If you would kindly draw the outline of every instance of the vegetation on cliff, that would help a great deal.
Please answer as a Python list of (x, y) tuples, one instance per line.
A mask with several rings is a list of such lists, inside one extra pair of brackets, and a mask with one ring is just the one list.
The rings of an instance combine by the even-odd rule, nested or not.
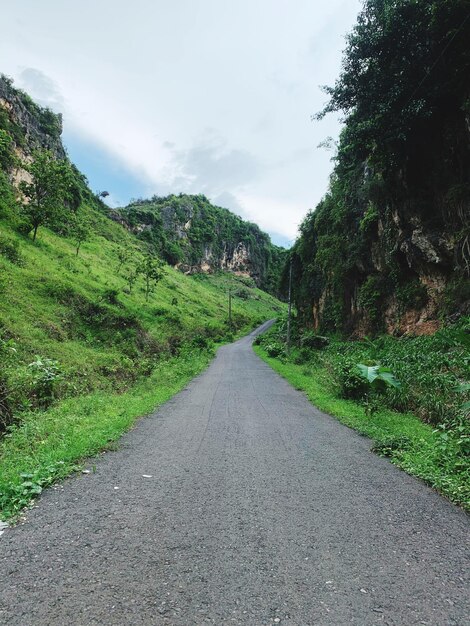
[(356, 26), (348, 38), (341, 75), (334, 86), (326, 89), (330, 99), (320, 117), (331, 111), (343, 111), (346, 123), (340, 138), (329, 190), (317, 208), (306, 217), (293, 253), (294, 296), (304, 323), (326, 330), (360, 334), (381, 331), (422, 333), (435, 331), (441, 320), (469, 311), (470, 293), (470, 131), (470, 94), (468, 80), (470, 69), (470, 1), (464, 0), (418, 2), (414, 0), (366, 0)]
[(272, 244), (268, 235), (260, 230), (256, 224), (245, 221), (228, 210), (214, 205), (203, 195), (192, 195), (180, 194), (163, 197), (155, 196), (146, 200), (136, 200), (123, 209), (110, 212), (113, 218), (125, 224), (143, 240), (152, 245), (169, 264), (179, 266), (185, 272), (228, 270), (251, 276), (259, 287), (278, 296), (280, 277), (288, 251)]

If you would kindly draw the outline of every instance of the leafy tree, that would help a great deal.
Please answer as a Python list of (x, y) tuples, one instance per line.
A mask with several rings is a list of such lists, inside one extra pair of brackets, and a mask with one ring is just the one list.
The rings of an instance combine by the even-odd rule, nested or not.
[(89, 238), (90, 234), (90, 227), (88, 223), (81, 214), (74, 214), (70, 224), (70, 233), (76, 245), (76, 256), (78, 256), (81, 245)]
[(69, 164), (64, 160), (57, 160), (49, 150), (38, 150), (33, 153), (33, 161), (25, 166), (31, 177), (31, 181), (22, 181), (20, 188), (26, 200), (23, 204), (23, 210), (33, 234), (33, 242), (36, 238), (38, 229), (42, 225), (49, 225), (59, 218), (64, 209), (64, 203), (68, 201), (72, 202), (74, 208), (77, 208), (77, 190), (74, 186)]
[(128, 267), (126, 270), (124, 278), (128, 284), (129, 292), (129, 294), (132, 294), (133, 289), (134, 285), (137, 280), (139, 273), (136, 267)]
[(117, 250), (118, 263), (117, 270), (118, 274), (120, 272), (123, 266), (127, 264), (132, 257), (132, 251), (130, 247), (124, 246), (119, 246)]
[(156, 285), (163, 277), (163, 262), (157, 257), (151, 253), (147, 253), (138, 267), (138, 272), (143, 275), (145, 284), (145, 291), (146, 301), (148, 301), (150, 293)]

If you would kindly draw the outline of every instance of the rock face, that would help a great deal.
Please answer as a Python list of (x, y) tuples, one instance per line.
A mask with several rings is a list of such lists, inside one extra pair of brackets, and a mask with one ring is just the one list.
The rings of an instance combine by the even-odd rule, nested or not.
[(148, 200), (139, 200), (122, 209), (110, 211), (110, 216), (146, 241), (150, 243), (164, 259), (186, 273), (213, 272), (220, 270), (229, 271), (239, 275), (252, 278), (259, 287), (278, 294), (278, 286), (286, 251), (273, 245), (267, 234), (262, 232), (256, 225), (243, 220), (226, 209), (212, 205), (204, 195), (180, 195), (161, 198), (156, 196)]
[(14, 143), (13, 149), (16, 157), (16, 162), (9, 172), (9, 177), (14, 186), (18, 187), (22, 180), (30, 182), (30, 174), (20, 165), (31, 161), (33, 151), (39, 149), (48, 149), (58, 158), (63, 159), (67, 157), (61, 140), (62, 126), (62, 118), (60, 114), (55, 114), (50, 110), (39, 106), (24, 92), (13, 87), (12, 81), (0, 74), (0, 130), (7, 131)]
[(42, 148), (50, 150), (59, 158), (65, 158), (65, 151), (61, 141), (62, 125), (62, 116), (38, 105), (25, 93), (13, 87), (12, 82), (6, 77), (0, 74), (0, 110), (3, 110), (3, 116), (11, 128), (17, 152), (24, 158), (28, 158), (33, 150)]

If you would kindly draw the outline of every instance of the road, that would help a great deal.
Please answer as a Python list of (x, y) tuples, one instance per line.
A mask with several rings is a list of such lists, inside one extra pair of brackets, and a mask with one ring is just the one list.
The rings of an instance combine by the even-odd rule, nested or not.
[(120, 450), (102, 455), (96, 463), (96, 472), (71, 478), (60, 487), (46, 491), (23, 525), (6, 530), (0, 539), (0, 623), (10, 626), (93, 625), (133, 626), (221, 624), (272, 625), (466, 625), (470, 623), (468, 576), (468, 516), (436, 493), (369, 451), (371, 442), (320, 412), (265, 364), (251, 350), (253, 335), (221, 349), (210, 367), (179, 394), (123, 437)]

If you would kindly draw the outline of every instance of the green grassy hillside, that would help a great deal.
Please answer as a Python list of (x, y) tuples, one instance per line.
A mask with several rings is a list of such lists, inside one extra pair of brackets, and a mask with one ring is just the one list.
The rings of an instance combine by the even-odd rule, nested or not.
[[(146, 241), (108, 217), (109, 209), (89, 188), (86, 179), (68, 160), (60, 139), (62, 118), (34, 103), (28, 95), (14, 87), (11, 80), (0, 74), (0, 516), (9, 517), (15, 514), (46, 486), (74, 470), (80, 460), (110, 445), (137, 419), (173, 395), (208, 364), (217, 346), (246, 332), (282, 311), (284, 306), (272, 296), (256, 288), (254, 280), (227, 273), (189, 276), (165, 264), (158, 235)], [(231, 316), (227, 305), (231, 293)]]
[[(126, 277), (146, 250), (140, 241), (89, 205), (83, 208), (93, 233), (76, 254), (76, 241), (43, 228), (34, 243), (29, 235), (20, 235), (13, 217), (0, 219), (0, 351), (2, 366), (0, 374), (0, 397), (3, 425), (8, 431), (0, 441), (0, 506), (5, 516), (15, 512), (43, 485), (69, 472), (78, 459), (95, 452), (119, 436), (135, 419), (172, 395), (208, 363), (217, 344), (247, 332), (265, 320), (277, 316), (283, 307), (275, 298), (254, 287), (253, 281), (228, 274), (187, 276), (169, 266), (163, 266), (163, 276), (146, 300), (144, 277), (139, 276), (131, 287)], [(228, 319), (228, 289), (232, 292), (232, 328)], [(122, 263), (123, 249), (129, 257)]]

